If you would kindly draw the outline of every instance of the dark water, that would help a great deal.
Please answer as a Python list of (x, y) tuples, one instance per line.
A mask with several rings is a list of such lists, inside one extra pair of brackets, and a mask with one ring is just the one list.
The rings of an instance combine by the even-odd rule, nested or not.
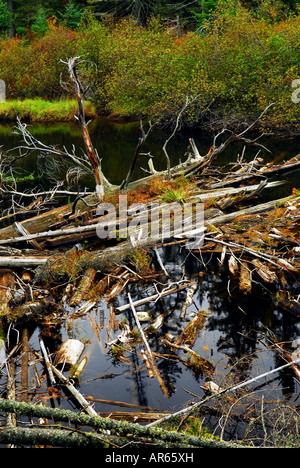
[[(90, 123), (89, 130), (94, 146), (102, 159), (103, 171), (109, 181), (113, 184), (118, 184), (125, 178), (139, 138), (141, 134), (138, 123), (117, 123), (104, 119), (98, 119)], [(49, 145), (54, 145), (58, 147), (65, 147), (71, 152), (73, 144), (76, 149), (76, 154), (80, 156), (84, 147), (80, 130), (76, 123), (60, 123), (47, 125), (35, 123), (28, 128), (36, 138)], [(70, 165), (56, 158), (57, 166), (51, 164), (52, 157), (39, 157), (34, 153), (16, 163), (22, 172), (35, 174), (36, 178), (34, 186), (39, 185), (46, 190), (55, 185), (55, 179), (62, 180), (66, 169)], [(245, 160), (251, 160), (258, 154), (267, 162), (273, 160), (283, 161), (299, 153), (300, 138), (278, 139), (271, 137), (266, 137), (259, 140), (267, 149), (248, 146), (244, 154)], [(199, 129), (180, 132), (169, 142), (167, 149), (171, 160), (171, 164), (175, 164), (186, 159), (185, 155), (188, 147), (188, 141), (190, 137), (194, 138), (200, 154), (204, 155), (208, 152), (213, 140), (213, 135), (203, 134)], [(166, 160), (162, 148), (166, 139), (170, 136), (169, 132), (156, 128), (140, 151), (152, 154), (155, 170), (162, 170), (166, 169)], [(0, 124), (0, 144), (4, 150), (15, 148), (22, 143), (21, 135), (15, 135), (13, 125), (6, 125)], [(244, 143), (234, 143), (224, 151), (215, 164), (221, 166), (236, 162), (238, 156), (242, 154)], [(148, 156), (142, 156), (135, 170), (134, 179), (148, 174), (143, 170), (148, 170)], [(285, 177), (289, 182), (282, 192), (289, 194), (292, 186), (299, 187), (299, 172)], [(88, 178), (82, 178), (81, 187), (93, 188), (93, 180)], [(148, 122), (144, 122), (144, 126), (147, 131)], [(19, 151), (13, 151), (11, 155), (16, 155)], [(222, 142), (222, 136), (218, 141)]]
[[(247, 298), (239, 293), (238, 285), (229, 281), (226, 272), (218, 270), (218, 260), (207, 257), (188, 256), (186, 251), (177, 246), (172, 246), (160, 251), (163, 263), (170, 272), (170, 281), (178, 281), (182, 276), (181, 262), (185, 261), (185, 278), (198, 280), (198, 288), (192, 305), (187, 312), (187, 320), (191, 319), (191, 314), (202, 310), (209, 314), (204, 328), (200, 333), (193, 349), (212, 363), (216, 370), (213, 380), (220, 381), (230, 367), (243, 360), (239, 368), (240, 380), (258, 375), (282, 364), (277, 352), (269, 347), (268, 335), (273, 332), (280, 341), (291, 341), (300, 334), (298, 317), (280, 307), (276, 300), (276, 290), (256, 284), (254, 294)], [(136, 350), (126, 356), (131, 361), (131, 365), (114, 360), (105, 346), (107, 340), (108, 304), (102, 302), (87, 315), (76, 319), (72, 315), (75, 310), (67, 310), (69, 317), (59, 328), (54, 339), (46, 338), (47, 345), (52, 352), (66, 338), (77, 338), (85, 341), (89, 359), (78, 388), (86, 396), (90, 395), (97, 399), (114, 400), (165, 410), (177, 411), (193, 399), (188, 392), (203, 396), (200, 386), (207, 380), (204, 374), (196, 374), (177, 360), (158, 359), (157, 364), (170, 395), (165, 397), (156, 379), (150, 379)], [(103, 160), (103, 170), (110, 182), (119, 183), (126, 175), (128, 167), (140, 134), (137, 123), (118, 124), (101, 119), (90, 124), (90, 131), (94, 144)], [(168, 331), (177, 336), (186, 324), (178, 319), (185, 296), (184, 292), (168, 296), (156, 303), (150, 303), (137, 310), (147, 311), (154, 317), (163, 312), (170, 311), (164, 325), (151, 339), (152, 350), (161, 353), (165, 352), (160, 339)], [(62, 124), (47, 126), (36, 124), (32, 128), (33, 134), (43, 142), (71, 148), (73, 143), (77, 149), (82, 146), (81, 134), (76, 125)], [(272, 398), (294, 401), (299, 391), (299, 386), (289, 369), (276, 374), (270, 385), (263, 386), (262, 392)], [(54, 172), (49, 172), (50, 162), (32, 155), (18, 162), (20, 173), (31, 172), (37, 177), (32, 183), (33, 187), (50, 188), (54, 181)], [(200, 153), (205, 154), (211, 145), (212, 138), (195, 131), (177, 135), (168, 147), (173, 163), (183, 160), (190, 136), (194, 137)], [(287, 159), (299, 153), (299, 140), (278, 140), (269, 138), (263, 142), (273, 153), (262, 151), (261, 155), (268, 161), (274, 158)], [(155, 156), (154, 163), (156, 169), (163, 169), (165, 165), (162, 147), (168, 133), (157, 131), (149, 140), (143, 149)], [(0, 126), (0, 142), (5, 150), (18, 145), (20, 137), (12, 134), (11, 127)], [(278, 197), (289, 195), (293, 187), (299, 188), (299, 171), (283, 177), (289, 183), (275, 189)], [(129, 289), (133, 300), (154, 294), (155, 289), (134, 283)], [(233, 145), (223, 155), (218, 164), (223, 165), (234, 162), (242, 150), (242, 145)], [(30, 345), (39, 351), (40, 328), (34, 325), (30, 330)], [(115, 411), (124, 409), (109, 404), (95, 403), (96, 411)], [(127, 294), (129, 290), (125, 289), (119, 298), (113, 302), (115, 306), (128, 302)], [(54, 406), (70, 407), (73, 403), (63, 399), (52, 402)], [(245, 154), (246, 159), (250, 159), (257, 154), (258, 149), (248, 148)], [(79, 184), (91, 190), (93, 181), (85, 177)], [(96, 336), (90, 318), (101, 327), (100, 336)], [(135, 324), (129, 312), (116, 317), (121, 320), (126, 316), (129, 323)], [(272, 198), (275, 194), (270, 191), (264, 195), (264, 199)], [(146, 174), (138, 168), (135, 177)], [(58, 166), (58, 173), (65, 170), (66, 166)], [(141, 162), (147, 167), (147, 158)], [(120, 333), (116, 332), (110, 340)]]

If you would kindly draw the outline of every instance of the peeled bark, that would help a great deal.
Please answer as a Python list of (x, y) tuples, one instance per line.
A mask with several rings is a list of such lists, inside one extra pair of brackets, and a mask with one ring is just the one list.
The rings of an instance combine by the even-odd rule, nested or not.
[(9, 303), (13, 296), (12, 295), (11, 290), (14, 288), (15, 284), (15, 277), (12, 271), (13, 270), (0, 270), (0, 315), (5, 314), (3, 315), (10, 313), (11, 311), (11, 307), (10, 309)]
[(242, 262), (240, 268), (240, 282), (239, 287), (241, 292), (245, 294), (250, 294), (252, 289), (251, 271), (250, 271), (248, 263), (244, 262)]

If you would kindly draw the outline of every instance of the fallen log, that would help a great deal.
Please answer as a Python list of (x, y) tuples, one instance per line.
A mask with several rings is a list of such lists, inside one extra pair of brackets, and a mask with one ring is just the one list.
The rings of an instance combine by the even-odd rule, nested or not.
[(0, 315), (6, 315), (10, 313), (11, 309), (9, 305), (10, 302), (13, 297), (11, 291), (15, 286), (15, 275), (14, 275), (12, 270), (8, 269), (6, 270), (0, 270)]
[[(64, 422), (78, 426), (87, 426), (98, 432), (102, 432), (110, 431), (110, 435), (116, 435), (120, 437), (126, 437), (131, 441), (142, 442), (144, 438), (148, 438), (154, 443), (162, 443), (165, 447), (172, 443), (179, 445), (183, 444), (197, 447), (218, 448), (243, 448), (247, 446), (241, 444), (221, 441), (200, 437), (191, 436), (187, 434), (164, 430), (159, 428), (150, 427), (151, 423), (145, 426), (135, 423), (130, 423), (126, 421), (121, 422), (107, 418), (103, 418), (98, 415), (90, 415), (62, 409), (52, 408), (41, 405), (35, 405), (23, 402), (11, 401), (0, 398), (0, 409), (5, 412), (16, 413), (24, 416), (35, 417), (41, 417), (47, 419)], [(42, 444), (58, 445), (66, 446), (66, 440), (59, 444), (59, 437), (56, 441), (51, 438), (56, 436), (56, 429), (53, 433), (50, 429), (49, 439), (46, 437), (42, 439)], [(40, 440), (36, 438), (36, 432), (30, 429), (26, 431), (27, 437), (26, 442), (36, 445)], [(2, 439), (0, 430), (0, 440), (15, 442), (12, 432), (4, 433)], [(78, 439), (73, 446), (78, 447)], [(153, 422), (155, 423), (162, 421), (163, 418)], [(86, 441), (87, 436), (83, 435)], [(70, 432), (67, 437), (71, 437)], [(98, 441), (101, 445), (102, 440)]]
[(37, 257), (39, 256), (14, 256), (4, 257), (0, 256), (0, 268), (6, 267), (19, 268), (34, 267), (44, 265), (48, 262), (49, 256)]
[(30, 301), (26, 303), (19, 306), (15, 307), (11, 310), (10, 317), (19, 318), (24, 318), (29, 319), (34, 317), (38, 317), (41, 313), (45, 312), (48, 307), (49, 307), (51, 303), (51, 299), (46, 298), (34, 301)]
[(64, 376), (55, 366), (50, 363), (49, 362), (49, 366), (55, 375), (59, 378), (63, 385), (67, 386), (66, 387), (88, 415), (93, 416), (97, 416), (97, 412), (94, 409), (81, 394), (69, 380), (69, 379)]
[(69, 306), (72, 307), (79, 305), (80, 302), (85, 299), (88, 293), (96, 274), (96, 270), (93, 268), (87, 268), (84, 273), (80, 281), (78, 286), (75, 291), (69, 302)]
[(202, 311), (197, 314), (195, 314), (195, 315), (182, 332), (179, 336), (175, 342), (176, 345), (179, 345), (184, 342), (187, 345), (192, 346), (195, 342), (200, 332), (203, 328), (208, 316), (208, 314), (203, 311)]
[(166, 397), (170, 397), (170, 395), (162, 378), (156, 365), (154, 356), (152, 352), (150, 347), (143, 330), (141, 326), (133, 303), (129, 292), (128, 296), (132, 313), (133, 313), (137, 326), (139, 332), (145, 345), (146, 349), (146, 353), (154, 374), (157, 378), (163, 392)]
[(283, 259), (279, 259), (274, 255), (269, 255), (263, 252), (260, 252), (254, 249), (248, 247), (244, 245), (231, 242), (226, 242), (219, 239), (214, 238), (210, 237), (204, 238), (212, 242), (219, 243), (229, 247), (232, 249), (236, 249), (246, 253), (250, 255), (260, 259), (262, 261), (269, 263), (277, 268), (281, 268), (287, 271), (293, 272), (299, 274), (299, 270), (289, 262)]
[(253, 171), (249, 174), (243, 174), (237, 177), (232, 175), (226, 176), (224, 178), (221, 182), (215, 183), (210, 186), (213, 188), (220, 188), (228, 186), (231, 186), (243, 183), (243, 184), (256, 179), (267, 178), (273, 177), (280, 174), (286, 173), (292, 170), (297, 170), (300, 166), (300, 155), (297, 155), (286, 162), (282, 164), (275, 165), (272, 163), (270, 163), (258, 170)]
[(252, 264), (255, 266), (255, 270), (256, 272), (265, 282), (270, 283), (274, 283), (278, 282), (278, 279), (276, 273), (271, 270), (264, 263), (257, 259), (253, 259), (255, 260), (252, 260)]
[[(15, 222), (15, 227), (18, 233), (24, 236), (30, 235), (26, 228), (19, 223), (20, 222)], [(34, 249), (39, 250), (43, 250), (39, 243), (34, 240), (30, 240), (29, 243)]]
[(106, 418), (117, 420), (132, 422), (137, 423), (149, 423), (160, 419), (166, 415), (165, 411), (160, 413), (158, 412), (132, 412), (118, 411), (113, 412), (99, 412), (99, 416)]
[(188, 308), (193, 302), (193, 297), (197, 289), (197, 283), (194, 283), (187, 291), (186, 298), (181, 310), (180, 317), (181, 321), (185, 319), (186, 312)]
[[(186, 288), (194, 282), (188, 282), (181, 285), (179, 285), (175, 287), (164, 290), (160, 293), (138, 300), (133, 302), (134, 307), (137, 307), (146, 303), (150, 302), (155, 301), (170, 294), (172, 294)], [(130, 303), (122, 306), (117, 307), (115, 310), (116, 314), (123, 312), (127, 310), (131, 307)]]
[(252, 275), (251, 271), (249, 267), (249, 264), (245, 262), (241, 262), (240, 266), (240, 270), (239, 287), (240, 291), (245, 294), (250, 294), (252, 289), (252, 278), (251, 280)]
[[(31, 234), (33, 234), (46, 231), (51, 228), (52, 225), (56, 225), (60, 221), (66, 221), (67, 217), (72, 214), (72, 206), (68, 204), (62, 206), (45, 212), (41, 214), (28, 219), (24, 220), (19, 223), (23, 228)], [(98, 201), (97, 197), (93, 194), (85, 197), (84, 201), (80, 199), (76, 205), (76, 209), (77, 213), (84, 212), (87, 208), (86, 204), (95, 205)], [(18, 233), (14, 224), (0, 229), (0, 239), (2, 240), (8, 238), (13, 237)]]
[(84, 344), (80, 341), (76, 339), (68, 339), (62, 343), (58, 350), (57, 350), (55, 359), (54, 364), (57, 367), (63, 367), (64, 369), (68, 369), (71, 367), (76, 365), (84, 349)]

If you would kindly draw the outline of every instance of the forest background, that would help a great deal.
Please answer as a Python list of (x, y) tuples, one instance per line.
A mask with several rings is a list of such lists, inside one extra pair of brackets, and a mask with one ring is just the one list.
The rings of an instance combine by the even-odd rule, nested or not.
[(30, 113), (26, 106), (31, 98), (37, 103), (36, 112), (43, 107), (45, 121), (57, 118), (55, 108), (45, 106), (47, 102), (58, 102), (60, 109), (71, 97), (61, 84), (66, 78), (67, 68), (60, 62), (72, 56), (82, 56), (81, 79), (89, 86), (87, 96), (96, 115), (108, 115), (122, 119), (147, 117), (166, 123), (173, 121), (188, 97), (197, 97), (185, 112), (184, 123), (191, 126), (201, 125), (210, 128), (235, 126), (256, 119), (270, 103), (275, 103), (260, 123), (263, 128), (299, 133), (299, 106), (292, 100), (293, 84), (300, 76), (300, 1), (294, 0), (239, 1), (235, 0), (188, 0), (184, 1), (162, 0), (51, 0), (47, 1), (27, 0), (0, 0), (0, 78), (6, 82), (7, 101), (14, 105), (0, 108), (0, 118), (15, 118), (21, 102), (23, 116)]

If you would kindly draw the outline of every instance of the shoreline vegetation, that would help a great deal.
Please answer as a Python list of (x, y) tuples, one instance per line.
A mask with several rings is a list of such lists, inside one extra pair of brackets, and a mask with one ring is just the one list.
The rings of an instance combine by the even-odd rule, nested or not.
[[(284, 401), (278, 400), (270, 387), (271, 400), (265, 400), (268, 385), (274, 384), (274, 379), (253, 387), (253, 383), (290, 367), (299, 381), (299, 349), (290, 342), (277, 340), (275, 320), (259, 334), (253, 329), (257, 321), (240, 322), (239, 335), (242, 344), (253, 340), (251, 347), (245, 346), (235, 357), (236, 344), (230, 344), (227, 367), (223, 367), (215, 353), (237, 328), (229, 328), (223, 338), (209, 347), (199, 341), (209, 315), (199, 308), (190, 315), (194, 294), (203, 292), (206, 272), (224, 278), (224, 299), (234, 305), (234, 293), (238, 296), (239, 310), (245, 315), (251, 312), (260, 290), (267, 292), (276, 310), (299, 314), (299, 253), (298, 230), (300, 194), (296, 186), (289, 196), (262, 203), (259, 197), (265, 189), (283, 185), (273, 177), (299, 170), (300, 154), (281, 162), (256, 157), (248, 163), (243, 154), (220, 169), (213, 163), (234, 141), (264, 149), (258, 137), (249, 138), (255, 122), (262, 136), (270, 129), (299, 133), (298, 108), (292, 101), (292, 83), (298, 76), (299, 17), (295, 14), (281, 19), (257, 16), (233, 0), (226, 0), (200, 32), (186, 32), (179, 36), (168, 30), (157, 17), (142, 26), (130, 19), (109, 23), (89, 18), (76, 32), (60, 26), (30, 41), (18, 37), (0, 40), (0, 73), (7, 86), (6, 119), (18, 118), (16, 131), (24, 143), (19, 145), (18, 159), (37, 152), (48, 162), (57, 158), (94, 178), (94, 192), (67, 190), (69, 171), (64, 182), (55, 180), (55, 186), (42, 193), (38, 187), (20, 192), (13, 170), (14, 161), (3, 158), (3, 177), (1, 187), (4, 226), (0, 230), (1, 271), (0, 284), (1, 337), (5, 354), (3, 378), (4, 398), (0, 399), (3, 420), (0, 441), (8, 447), (45, 446), (115, 448), (166, 448), (299, 446), (298, 412), (293, 393)], [(119, 361), (126, 366), (125, 379), (131, 374), (137, 386), (154, 378), (163, 398), (169, 398), (176, 391), (174, 363), (183, 366), (202, 382), (200, 397), (187, 390), (194, 403), (183, 403), (177, 412), (135, 413), (116, 412), (102, 413), (94, 404), (105, 402), (96, 395), (85, 398), (80, 390), (80, 381), (114, 377), (110, 369)], [(110, 182), (88, 131), (88, 119), (104, 114), (112, 119), (151, 119), (147, 132), (140, 124), (141, 134), (125, 179), (117, 186)], [(123, 239), (124, 221), (120, 215), (112, 222), (105, 213), (99, 213), (99, 202), (120, 209), (122, 192), (131, 206), (137, 201), (148, 209), (156, 203), (158, 212), (161, 205), (202, 203), (203, 209), (201, 232), (205, 245), (188, 242), (196, 231), (175, 233), (176, 218), (169, 216), (174, 235), (165, 230), (164, 219), (151, 210), (151, 238), (141, 236), (148, 230), (148, 219), (126, 208), (125, 222), (140, 231)], [(63, 146), (47, 145), (32, 135), (22, 120), (71, 119), (76, 115), (85, 147), (84, 158)], [(173, 167), (166, 146), (181, 126), (224, 129), (213, 138), (208, 152), (201, 156), (192, 137), (183, 161)], [(154, 125), (174, 125), (174, 131), (163, 146), (166, 169), (157, 171), (149, 153), (140, 153)], [(75, 319), (87, 317), (106, 361), (105, 374), (83, 372), (90, 358), (94, 358), (94, 340), (87, 338), (63, 340), (62, 327), (70, 338), (77, 336)], [(197, 275), (191, 277), (188, 270), (188, 255), (176, 258), (176, 273), (160, 255), (159, 250), (169, 246), (184, 247), (198, 263)], [(81, 419), (69, 412), (45, 412), (46, 406), (35, 403), (51, 399), (61, 401), (65, 395), (82, 414)], [(276, 367), (257, 376), (258, 341), (273, 352)], [(149, 157), (149, 170), (141, 179), (133, 180), (133, 174), (141, 154)], [(224, 308), (209, 309), (212, 324), (221, 309), (220, 325), (226, 326)], [(39, 351), (31, 342), (31, 330), (39, 326)], [(175, 307), (171, 302), (161, 305), (159, 300), (176, 293)], [(31, 425), (22, 429), (20, 415), (31, 417)], [(240, 130), (224, 137), (224, 141), (217, 140), (228, 128)], [(77, 350), (70, 360), (65, 356), (75, 342)], [(85, 424), (93, 430), (77, 432), (78, 424)], [(206, 421), (216, 427), (207, 438)], [(142, 323), (141, 314), (150, 310), (148, 323)], [(99, 236), (99, 222), (106, 229), (107, 237)], [(102, 301), (108, 313), (101, 315), (98, 306)], [(10, 333), (13, 325), (18, 332), (17, 341)], [(99, 315), (99, 324), (90, 316), (92, 312)], [(60, 195), (68, 195), (68, 201), (60, 202)], [(278, 366), (279, 357), (288, 362)], [(197, 211), (189, 214), (194, 222)], [(235, 314), (235, 304), (229, 312)]]
[(1, 105), (1, 119), (28, 118), (41, 121), (66, 120), (73, 119), (74, 114), (70, 91), (62, 86), (66, 77), (62, 60), (69, 56), (81, 56), (80, 77), (86, 89), (86, 99), (90, 101), (90, 111), (93, 115), (105, 115), (115, 120), (136, 120), (146, 118), (164, 125), (173, 125), (187, 98), (194, 100), (182, 117), (181, 124), (190, 127), (200, 127), (205, 130), (234, 129), (241, 128), (255, 120), (270, 103), (275, 103), (261, 121), (259, 130), (299, 134), (299, 107), (292, 99), (294, 81), (300, 78), (298, 46), (300, 37), (300, 16), (295, 12), (283, 17), (262, 14), (248, 9), (237, 2), (220, 2), (214, 14), (199, 31), (182, 30), (179, 38), (175, 30), (170, 30), (158, 16), (149, 19), (146, 26), (138, 25), (133, 18), (99, 21), (87, 14), (77, 30), (69, 29), (63, 25), (53, 26), (41, 37), (27, 38), (20, 36), (12, 38), (4, 37), (0, 39), (0, 78), (5, 81), (7, 102)]
[[(14, 121), (18, 118), (23, 121), (41, 122), (44, 123), (51, 122), (74, 121), (77, 110), (77, 105), (75, 101), (70, 99), (63, 99), (52, 101), (45, 100), (40, 98), (34, 98), (36, 99), (15, 100), (7, 101), (4, 103), (0, 103), (0, 121)], [(93, 104), (89, 102), (86, 102), (85, 111), (87, 118), (92, 119), (97, 117), (97, 113)]]

